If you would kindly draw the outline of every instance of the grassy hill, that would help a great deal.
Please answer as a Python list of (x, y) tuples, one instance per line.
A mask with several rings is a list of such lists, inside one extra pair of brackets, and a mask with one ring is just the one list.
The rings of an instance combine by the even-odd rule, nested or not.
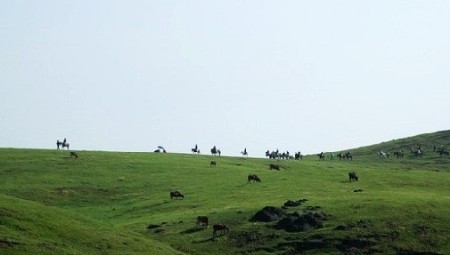
[[(428, 149), (434, 144), (449, 144), (450, 131), (443, 131), (350, 150), (355, 160), (319, 160), (314, 154), (300, 161), (289, 160), (283, 161), (264, 159), (181, 154), (95, 152), (78, 151), (79, 159), (70, 158), (68, 151), (15, 149), (0, 149), (0, 254), (400, 254), (450, 254), (450, 160), (447, 156), (441, 157)], [(251, 220), (256, 213), (267, 206), (281, 207), (289, 200), (295, 201), (306, 199), (302, 205), (284, 208), (285, 218), (293, 221), (287, 225), (282, 221), (265, 222)], [(420, 143), (426, 151), (424, 157), (418, 158), (408, 154), (404, 159), (381, 159), (375, 153), (381, 150), (392, 151), (413, 146)], [(211, 224), (225, 223), (231, 231), (212, 238), (212, 228), (196, 228), (195, 221), (198, 215), (208, 215)], [(304, 231), (293, 231), (285, 226), (295, 226), (304, 215), (324, 215), (317, 227), (310, 221), (303, 225)], [(185, 199), (171, 199), (168, 193), (176, 189), (184, 194)], [(247, 183), (247, 174), (258, 174), (262, 183)], [(355, 171), (360, 178), (357, 182), (348, 182), (348, 171)], [(281, 171), (268, 170), (271, 163), (281, 166)], [(210, 167), (210, 160), (215, 160), (218, 166)]]
[(381, 151), (393, 153), (393, 152), (402, 150), (406, 152), (406, 156), (414, 157), (410, 153), (411, 149), (416, 149), (420, 146), (423, 152), (431, 156), (437, 153), (432, 150), (439, 150), (441, 146), (447, 149), (450, 149), (450, 130), (446, 130), (437, 132), (422, 134), (416, 136), (398, 139), (393, 140), (373, 145), (352, 149), (351, 151), (357, 155), (362, 156), (377, 156), (377, 153)]

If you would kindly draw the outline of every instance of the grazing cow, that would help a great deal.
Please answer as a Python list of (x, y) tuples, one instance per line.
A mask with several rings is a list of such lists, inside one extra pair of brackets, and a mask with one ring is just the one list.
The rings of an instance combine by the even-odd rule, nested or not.
[(216, 161), (212, 161), (211, 160), (210, 165), (211, 167), (215, 166), (214, 167), (217, 165)]
[(209, 224), (209, 220), (207, 216), (198, 216), (197, 219), (197, 224), (196, 222), (197, 227), (203, 227), (207, 228)]
[(270, 170), (280, 170), (280, 166), (275, 164), (270, 164), (269, 167)]
[(248, 181), (247, 183), (251, 182), (249, 181), (257, 182), (261, 182), (261, 180), (257, 175), (253, 174), (252, 175), (248, 175)]
[(171, 199), (176, 198), (184, 198), (184, 195), (182, 194), (178, 191), (171, 191), (170, 193), (170, 197)]
[(77, 153), (72, 151), (71, 153), (70, 151), (70, 155), (71, 159), (72, 157), (76, 159), (78, 158), (78, 157)]
[(349, 172), (349, 179), (350, 183), (352, 181), (358, 181), (358, 177), (355, 172)]
[(229, 232), (229, 229), (225, 224), (219, 223), (221, 224), (217, 224), (213, 225), (213, 237), (215, 237), (218, 232), (220, 234), (227, 233)]

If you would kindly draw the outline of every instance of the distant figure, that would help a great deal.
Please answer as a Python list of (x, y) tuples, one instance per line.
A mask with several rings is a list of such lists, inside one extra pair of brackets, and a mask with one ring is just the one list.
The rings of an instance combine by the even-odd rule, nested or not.
[(69, 145), (70, 147), (69, 142), (68, 144), (66, 138), (64, 138), (63, 142), (61, 143), (61, 147), (63, 150), (66, 146), (67, 150), (69, 150)]
[(322, 152), (318, 154), (317, 153), (317, 157), (320, 159), (318, 160), (325, 160), (325, 154), (326, 153)]
[(195, 153), (199, 154), (200, 152), (200, 150), (198, 148), (197, 143), (194, 148), (191, 149), (192, 152)]
[(217, 149), (215, 145), (214, 145), (212, 149), (211, 147), (211, 151), (210, 149), (212, 155), (216, 155), (217, 153)]
[(58, 139), (56, 145), (57, 143), (57, 150), (61, 149), (60, 148), (61, 143), (62, 144)]
[(216, 161), (211, 161), (210, 163), (210, 167), (215, 167), (217, 165)]

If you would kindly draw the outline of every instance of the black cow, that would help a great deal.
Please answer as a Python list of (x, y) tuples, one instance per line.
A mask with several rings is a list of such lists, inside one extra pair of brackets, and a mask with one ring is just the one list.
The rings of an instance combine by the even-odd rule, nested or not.
[(170, 197), (171, 199), (176, 198), (184, 198), (184, 195), (178, 191), (171, 191), (170, 193)]
[(248, 181), (247, 183), (251, 182), (249, 181), (257, 182), (261, 182), (261, 180), (257, 175), (253, 174), (252, 175), (248, 175)]
[(354, 172), (349, 172), (349, 179), (350, 183), (352, 181), (358, 181), (358, 177), (356, 173)]
[(72, 151), (71, 153), (70, 151), (70, 155), (71, 159), (72, 157), (76, 159), (78, 158), (78, 154), (77, 153)]
[(198, 216), (197, 219), (197, 227), (203, 227), (207, 228), (209, 224), (209, 220), (207, 216)]
[(213, 237), (215, 237), (217, 233), (227, 233), (229, 232), (229, 228), (224, 224), (220, 223), (221, 224), (217, 224), (213, 225)]
[(280, 170), (280, 166), (275, 164), (270, 164), (269, 167), (270, 170)]

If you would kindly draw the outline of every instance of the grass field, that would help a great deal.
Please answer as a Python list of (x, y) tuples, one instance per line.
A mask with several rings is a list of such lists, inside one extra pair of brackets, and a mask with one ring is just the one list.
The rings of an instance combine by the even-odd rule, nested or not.
[[(272, 160), (260, 158), (216, 157), (207, 155), (78, 151), (79, 159), (70, 158), (68, 151), (0, 148), (0, 254), (450, 254), (450, 160), (447, 156), (441, 157), (430, 149), (433, 144), (450, 145), (450, 131), (442, 131), (351, 150), (355, 160), (331, 160), (319, 161), (315, 155), (306, 156), (304, 160)], [(257, 212), (266, 206), (282, 207), (286, 200), (308, 199), (303, 205), (285, 209), (286, 213), (322, 212), (327, 217), (319, 227), (297, 232), (291, 232), (275, 227), (277, 222), (249, 221)], [(404, 159), (380, 159), (375, 153), (380, 150), (394, 151), (402, 148), (406, 149), (417, 144), (426, 145), (427, 150), (423, 158), (416, 158), (407, 152)], [(230, 227), (230, 232), (212, 238), (212, 228), (197, 228), (195, 222), (198, 215), (208, 215), (211, 224), (224, 223)], [(185, 199), (170, 199), (169, 194), (173, 189), (184, 193)], [(258, 174), (262, 183), (247, 183), (247, 174)], [(348, 171), (355, 171), (360, 178), (357, 182), (348, 182)], [(281, 165), (281, 171), (269, 170), (269, 163)], [(215, 160), (218, 166), (210, 167), (210, 160)]]

